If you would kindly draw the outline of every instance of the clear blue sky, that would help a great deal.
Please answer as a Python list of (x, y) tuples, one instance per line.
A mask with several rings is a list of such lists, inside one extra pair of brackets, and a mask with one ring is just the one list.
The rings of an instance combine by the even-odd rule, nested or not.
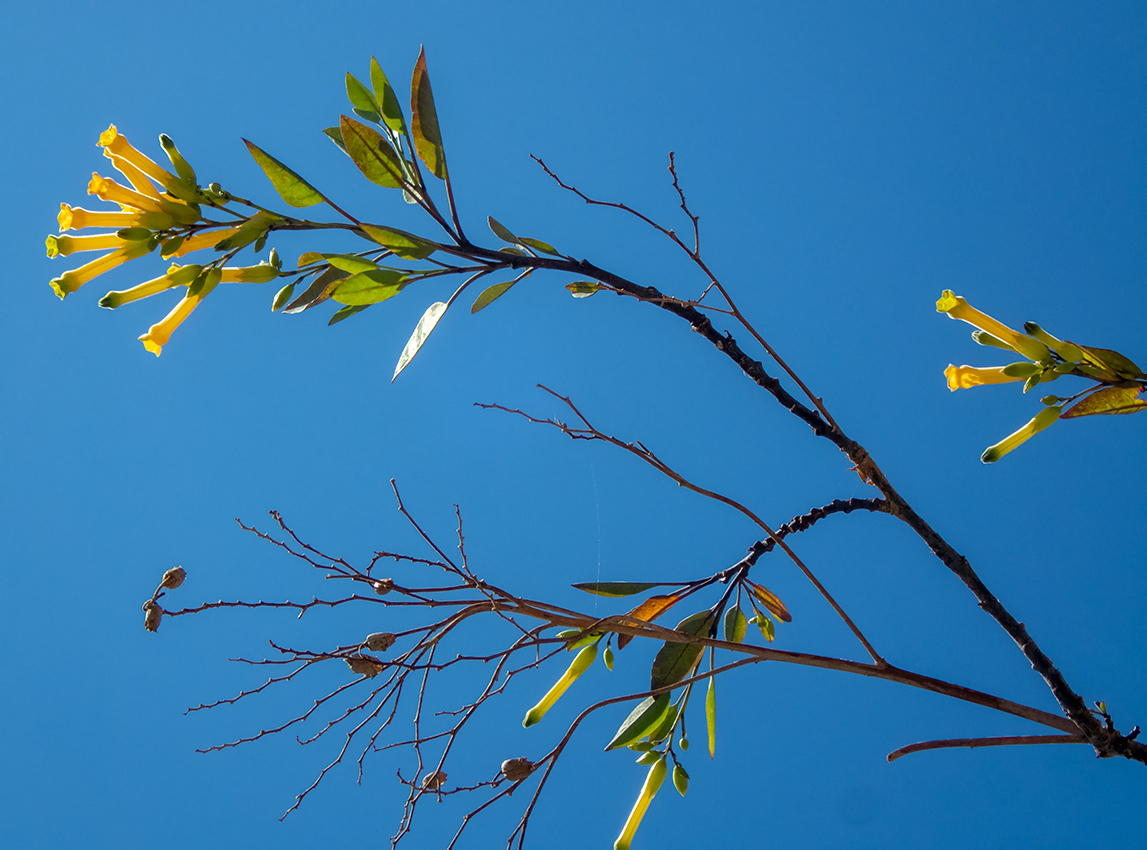
[[(367, 184), (319, 132), (345, 111), (344, 72), (365, 76), (372, 53), (400, 85), (424, 43), (463, 220), (476, 239), (486, 216), (634, 279), (685, 296), (701, 290), (699, 275), (668, 245), (617, 213), (592, 210), (552, 185), (528, 157), (533, 152), (588, 192), (629, 203), (683, 229), (664, 165), (674, 149), (710, 264), (768, 338), (869, 450), (906, 498), (965, 554), (1088, 700), (1105, 699), (1121, 729), (1146, 721), (1142, 472), (1147, 455), (1142, 416), (1062, 422), (995, 466), (980, 465), (979, 452), (1027, 420), (1039, 403), (1008, 386), (949, 394), (941, 373), (947, 363), (1003, 364), (933, 307), (947, 287), (1013, 326), (1031, 318), (1063, 338), (1120, 350), (1143, 364), (1147, 228), (1147, 10), (1139, 3), (462, 3), (203, 3), (163, 7), (126, 1), (10, 7), (3, 26), (6, 299), (0, 329), (6, 453), (0, 483), (2, 674), (0, 816), (8, 844), (21, 847), (384, 846), (399, 815), (394, 756), (375, 756), (358, 788), (352, 770), (338, 771), (285, 823), (276, 820), (333, 753), (280, 738), (210, 756), (193, 752), (292, 716), (336, 676), (230, 709), (183, 716), (183, 709), (261, 682), (261, 672), (226, 660), (263, 653), (268, 637), (292, 644), (346, 643), (392, 624), (365, 615), (181, 617), (146, 635), (139, 608), (164, 569), (181, 563), (191, 575), (176, 601), (327, 593), (290, 561), (237, 529), (233, 517), (264, 526), (275, 507), (311, 542), (362, 562), (377, 547), (421, 552), (394, 509), (390, 477), (431, 532), (448, 544), (460, 504), (473, 567), (496, 584), (608, 614), (623, 608), (562, 589), (575, 580), (689, 578), (735, 563), (757, 535), (744, 518), (682, 491), (622, 454), (471, 407), (476, 400), (557, 413), (535, 382), (572, 396), (602, 429), (643, 442), (702, 483), (743, 500), (774, 525), (831, 499), (870, 495), (838, 453), (814, 438), (670, 315), (606, 295), (578, 301), (542, 273), (476, 317), (452, 310), (414, 364), (391, 386), (391, 369), (422, 310), (449, 288), (416, 290), (331, 329), (320, 315), (271, 315), (271, 286), (236, 288), (205, 304), (157, 360), (135, 340), (165, 309), (152, 302), (104, 312), (97, 297), (159, 273), (160, 263), (117, 271), (60, 303), (46, 283), (69, 265), (43, 256), (60, 201), (87, 206), (86, 180), (105, 163), (94, 141), (109, 122), (157, 157), (156, 135), (168, 132), (206, 180), (272, 202), (274, 195), (238, 139), (255, 140), (370, 220), (425, 228), (392, 194)], [(635, 847), (1028, 847), (1131, 846), (1147, 789), (1143, 765), (1097, 761), (1086, 747), (944, 751), (885, 763), (886, 752), (919, 739), (1040, 732), (1022, 722), (885, 683), (762, 664), (721, 681), (717, 760), (704, 755), (701, 717), (692, 718), (689, 796), (662, 789)], [(893, 663), (1053, 710), (1055, 704), (1012, 644), (905, 528), (885, 517), (836, 517), (794, 545)], [(615, 708), (584, 727), (532, 822), (536, 847), (610, 847), (645, 774), (626, 754), (600, 752), (626, 711)], [(653, 649), (632, 645), (611, 674), (596, 668), (539, 727), (522, 731), (519, 719), (559, 672), (521, 679), (490, 713), (483, 740), (447, 767), (452, 781), (487, 779), (506, 756), (539, 756), (587, 701), (637, 689)], [(775, 558), (757, 570), (795, 614), (776, 646), (860, 658), (860, 650), (790, 564)], [(442, 847), (466, 800), (424, 810), (409, 846)], [(480, 820), (468, 847), (501, 847), (520, 802)], [(287, 264), (317, 241), (280, 241)]]

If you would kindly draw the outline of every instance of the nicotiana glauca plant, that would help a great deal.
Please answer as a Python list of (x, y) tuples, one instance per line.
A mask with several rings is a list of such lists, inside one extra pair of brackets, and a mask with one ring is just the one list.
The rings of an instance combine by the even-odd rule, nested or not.
[[(178, 327), (210, 296), (215, 304), (228, 284), (278, 284), (271, 310), (296, 314), (334, 301), (331, 325), (393, 298), (412, 285), (456, 275), (453, 295), (428, 305), (397, 360), (394, 378), (409, 365), (445, 313), (470, 289), (470, 313), (482, 311), (536, 271), (556, 273), (576, 299), (604, 292), (636, 299), (681, 319), (773, 399), (839, 452), (872, 491), (866, 498), (835, 499), (773, 527), (746, 504), (686, 475), (640, 441), (601, 430), (572, 398), (542, 386), (563, 416), (542, 417), (498, 404), (480, 405), (560, 432), (571, 439), (604, 443), (645, 463), (679, 486), (740, 513), (760, 530), (744, 557), (714, 572), (683, 581), (610, 579), (572, 585), (590, 595), (628, 602), (604, 617), (525, 596), (484, 579), (467, 555), (459, 507), (453, 547), (435, 539), (408, 508), (393, 481), (398, 509), (427, 548), (421, 554), (381, 550), (361, 565), (304, 542), (277, 512), (270, 531), (240, 524), (327, 579), (341, 579), (344, 593), (308, 601), (219, 601), (175, 609), (164, 603), (187, 579), (183, 568), (169, 569), (144, 607), (146, 630), (155, 632), (165, 619), (224, 609), (388, 608), (419, 612), (423, 621), (406, 630), (347, 635), (345, 643), (297, 649), (273, 641), (270, 657), (246, 661), (276, 671), (265, 683), (191, 710), (220, 707), (299, 680), (303, 671), (331, 661), (346, 664), (347, 680), (280, 724), (209, 749), (232, 747), (328, 718), (307, 743), (343, 735), (334, 757), (287, 811), (295, 809), (335, 766), (353, 758), (361, 771), (369, 755), (400, 750), (409, 757), (397, 776), (408, 792), (392, 844), (409, 835), (422, 802), (464, 793), (478, 795), (449, 846), (454, 847), (476, 815), (523, 786), (533, 789), (506, 844), (524, 847), (529, 817), (584, 718), (616, 705), (629, 710), (605, 748), (631, 751), (647, 772), (614, 847), (627, 848), (666, 777), (683, 796), (689, 788), (687, 717), (703, 729), (709, 757), (717, 755), (717, 682), (724, 673), (770, 660), (894, 682), (982, 706), (1043, 726), (1044, 734), (936, 740), (900, 747), (889, 759), (925, 749), (1040, 744), (1087, 744), (1100, 756), (1147, 762), (1137, 727), (1122, 734), (1102, 701), (1091, 707), (958, 551), (921, 516), (740, 309), (702, 255), (699, 219), (690, 208), (671, 153), (668, 172), (688, 224), (684, 236), (625, 203), (594, 199), (536, 160), (557, 185), (590, 205), (613, 208), (639, 220), (683, 251), (705, 282), (699, 295), (687, 299), (632, 280), (486, 217), (496, 248), (470, 241), (456, 203), (425, 58), (420, 52), (412, 77), (409, 120), (379, 63), (371, 59), (368, 85), (348, 72), (345, 86), (354, 113), (323, 131), (367, 179), (425, 212), (433, 232), (417, 234), (353, 214), (263, 148), (247, 140), (248, 150), (289, 209), (271, 209), (200, 178), (167, 135), (159, 138), (171, 171), (134, 148), (113, 124), (98, 143), (129, 186), (94, 173), (87, 192), (119, 207), (98, 212), (60, 204), (60, 234), (47, 237), (48, 256), (108, 252), (50, 281), (61, 299), (109, 269), (157, 252), (165, 260), (200, 257), (127, 290), (108, 292), (99, 303), (111, 309), (173, 291), (179, 301), (138, 339), (158, 357)], [(1055, 713), (893, 665), (786, 540), (832, 516), (857, 512), (885, 513), (904, 523), (971, 592), (977, 604), (1008, 634), (1059, 705)], [(983, 453), (985, 463), (997, 460), (1058, 419), (1143, 411), (1147, 374), (1118, 352), (1059, 340), (1032, 322), (1017, 333), (946, 290), (936, 309), (975, 326), (974, 340), (1026, 358), (1001, 368), (947, 367), (950, 389), (1021, 380), (1025, 391), (1065, 376), (1089, 382), (1072, 396), (1045, 395), (1043, 408), (1028, 424)], [(471, 720), (516, 682), (516, 697), (529, 689), (522, 741), (536, 741), (548, 711), (592, 669), (613, 669), (619, 652), (637, 638), (658, 644), (647, 678), (585, 708), (567, 727), (551, 733), (545, 753), (529, 757), (510, 752), (483, 777), (457, 776), (452, 756), (473, 742)], [(778, 549), (809, 582), (855, 638), (858, 661), (777, 648), (782, 626), (793, 618), (783, 601), (763, 583), (761, 560)], [(245, 265), (237, 258), (249, 247), (258, 253), (281, 231), (311, 231), (319, 241), (332, 229), (359, 236), (367, 247), (353, 252), (307, 251), (287, 270), (273, 247), (266, 261)], [(428, 700), (428, 684), (450, 681), (460, 671), (486, 670), (477, 690), (434, 688), (438, 704)], [(298, 217), (294, 210), (326, 205), (336, 216), (330, 221)], [(542, 666), (555, 671), (570, 659), (547, 691), (530, 675)], [(401, 577), (383, 575), (382, 564), (394, 561), (406, 571)], [(675, 609), (684, 616), (671, 628), (657, 622)], [(75, 237), (67, 232), (92, 228), (103, 232)]]

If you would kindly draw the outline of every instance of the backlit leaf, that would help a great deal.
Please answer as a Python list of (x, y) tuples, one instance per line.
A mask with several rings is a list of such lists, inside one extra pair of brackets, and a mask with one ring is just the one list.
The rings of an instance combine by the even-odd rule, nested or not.
[(1145, 377), (1137, 365), (1128, 358), (1116, 351), (1101, 348), (1087, 347), (1075, 344), (1083, 353), (1086, 361), (1098, 367), (1108, 373), (1110, 378), (1118, 380), (1131, 380)]
[(355, 108), (357, 113), (371, 121), (380, 121), (382, 116), (379, 109), (379, 105), (372, 91), (355, 78), (351, 73), (347, 72), (346, 77), (346, 88), (349, 100)]
[(564, 286), (571, 292), (575, 298), (584, 298), (592, 295), (601, 289), (601, 285), (599, 283), (587, 281), (577, 281)]
[(291, 298), (296, 283), (289, 283), (278, 291), (274, 298), (273, 303), (271, 308), (272, 312), (279, 311)]
[(330, 290), (345, 278), (346, 274), (336, 269), (328, 267), (326, 271), (317, 277), (306, 289), (283, 309), (284, 313), (291, 314), (301, 312), (327, 300), (330, 296)]
[(305, 266), (325, 260), (325, 256), (321, 252), (309, 251), (301, 255), (298, 259), (297, 267), (301, 268)]
[(448, 305), (444, 302), (435, 302), (428, 307), (419, 321), (403, 351), (396, 366), (392, 381), (397, 378), (398, 374), (405, 368), (418, 352), (446, 310)]
[[(689, 644), (667, 641), (659, 650), (652, 664), (650, 691), (673, 685), (691, 675), (701, 657), (704, 647), (696, 644)], [(688, 635), (697, 636), (708, 636), (714, 617), (713, 612), (705, 610), (687, 617), (677, 625), (676, 630)]]
[(358, 273), (348, 277), (330, 292), (330, 297), (341, 304), (350, 305), (367, 305), (381, 302), (395, 296), (406, 284), (404, 273), (388, 269), (377, 269)]
[(679, 764), (675, 764), (672, 775), (674, 786), (681, 796), (685, 796), (688, 787), (689, 777), (684, 768)]
[(1141, 397), (1143, 392), (1141, 387), (1134, 386), (1130, 387), (1107, 387), (1099, 390), (1086, 397), (1060, 415), (1063, 419), (1095, 415), (1113, 415), (1137, 413), (1147, 408), (1147, 399)]
[(791, 615), (787, 609), (777, 596), (767, 589), (762, 586), (747, 582), (757, 600), (771, 613), (779, 619), (786, 623), (792, 621)]
[(329, 327), (364, 310), (372, 305), (363, 305), (351, 305), (343, 306), (333, 314), (328, 322)]
[(370, 77), (375, 97), (381, 107), (383, 120), (386, 125), (392, 130), (399, 133), (403, 132), (405, 124), (399, 102), (393, 89), (390, 85), (377, 60), (372, 56), (371, 60)]
[(326, 135), (346, 154), (346, 147), (343, 141), (340, 128), (336, 127), (332, 127), (328, 128), (325, 128), (322, 132)]
[(646, 583), (612, 581), (608, 582), (598, 582), (576, 583), (572, 585), (573, 588), (596, 595), (611, 597), (622, 597), (637, 594), (658, 586), (660, 583)]
[(538, 251), (556, 256), (563, 256), (552, 246), (543, 241), (526, 237), (518, 237), (518, 241)]
[(623, 747), (644, 737), (659, 724), (670, 707), (670, 693), (664, 693), (654, 697), (646, 698), (632, 710), (606, 747), (606, 751)]
[(715, 712), (716, 708), (715, 697), (715, 677), (711, 676), (709, 680), (705, 704), (705, 709), (708, 738), (708, 742), (710, 757), (713, 758), (715, 754)]
[(435, 252), (438, 246), (434, 243), (417, 236), (398, 229), (367, 224), (361, 224), (362, 229), (369, 237), (401, 258), (413, 260), (425, 259)]
[(331, 266), (351, 274), (378, 269), (378, 264), (372, 261), (356, 255), (327, 254), (323, 256)]
[[(675, 595), (658, 595), (649, 598), (630, 611), (626, 616), (650, 623), (670, 608), (683, 597)], [(623, 649), (633, 639), (633, 635), (618, 635), (618, 649)]]
[(383, 187), (394, 188), (403, 186), (402, 169), (397, 155), (389, 142), (377, 131), (342, 114), (340, 118), (340, 130), (348, 155), (363, 174), (372, 182)]
[(415, 148), (419, 157), (433, 174), (440, 179), (446, 179), (447, 171), (442, 140), (423, 48), (420, 52), (412, 77), (412, 87), (411, 102), (412, 118), (411, 131)]
[(515, 235), (491, 216), (487, 217), (488, 224), (491, 230), (499, 239), (512, 244), (517, 244), (519, 240)]
[(517, 281), (513, 280), (491, 286), (484, 290), (473, 303), (470, 312), (474, 314), (481, 310), (508, 291)]
[(270, 180), (281, 197), (288, 205), (299, 208), (311, 206), (325, 201), (324, 196), (299, 175), (281, 162), (265, 152), (244, 138), (244, 142), (252, 156)]
[(742, 643), (747, 630), (747, 619), (739, 607), (733, 607), (726, 612), (724, 620), (724, 633), (726, 641), (734, 643)]

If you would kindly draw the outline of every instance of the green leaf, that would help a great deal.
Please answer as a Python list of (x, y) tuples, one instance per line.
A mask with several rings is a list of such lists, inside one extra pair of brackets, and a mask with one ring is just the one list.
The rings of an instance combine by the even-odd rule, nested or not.
[(629, 714), (605, 749), (607, 751), (626, 746), (644, 737), (662, 721), (670, 706), (670, 693), (663, 693), (655, 697), (647, 698), (637, 705)]
[[(650, 690), (654, 690), (673, 685), (689, 676), (697, 665), (704, 649), (702, 645), (679, 643), (668, 640), (659, 650), (652, 664)], [(683, 620), (677, 625), (676, 630), (685, 634), (693, 636), (708, 635), (714, 620), (713, 612), (706, 610), (691, 615)]]
[(348, 155), (363, 174), (373, 183), (388, 188), (397, 188), (403, 185), (403, 174), (401, 165), (397, 155), (390, 143), (377, 131), (342, 114), (340, 118), (340, 130)]
[(747, 620), (744, 614), (739, 607), (732, 607), (726, 613), (724, 619), (724, 632), (726, 641), (734, 643), (742, 643), (747, 630)]
[(638, 765), (650, 765), (660, 762), (664, 757), (661, 752), (648, 751), (641, 754), (635, 761)]
[(1107, 387), (1099, 390), (1086, 397), (1060, 415), (1064, 419), (1095, 415), (1115, 415), (1137, 413), (1147, 408), (1147, 399), (1139, 397), (1144, 391), (1142, 387), (1134, 386), (1130, 387)]
[(1146, 377), (1135, 363), (1120, 353), (1112, 350), (1084, 346), (1074, 343), (1083, 353), (1086, 361), (1107, 373), (1104, 377), (1113, 380), (1134, 380)]
[(379, 268), (377, 263), (357, 255), (349, 254), (324, 254), (323, 256), (331, 266), (349, 274), (375, 270)]
[(288, 205), (299, 208), (311, 206), (325, 201), (324, 196), (294, 171), (246, 139), (242, 139), (252, 156), (270, 180), (281, 197)]
[(689, 777), (684, 768), (679, 764), (675, 764), (672, 775), (674, 786), (681, 796), (685, 796), (688, 787)]
[(435, 302), (429, 306), (417, 324), (400, 357), (395, 369), (392, 382), (416, 355), (448, 307), (447, 302)]
[(679, 716), (684, 704), (686, 694), (684, 692), (681, 698), (668, 710), (657, 727), (651, 730), (649, 734), (649, 739), (653, 744), (657, 744), (670, 736), (678, 720)]
[(161, 250), (161, 258), (167, 259), (176, 253), (183, 243), (187, 236), (179, 236), (165, 241)]
[(282, 219), (275, 214), (260, 210), (239, 226), (235, 233), (215, 244), (215, 251), (223, 252), (242, 248), (265, 237), (272, 225)]
[(517, 244), (519, 241), (515, 235), (491, 216), (487, 217), (488, 224), (491, 230), (499, 239), (512, 244)]
[(363, 231), (373, 240), (403, 259), (418, 260), (427, 258), (439, 247), (430, 241), (398, 229), (366, 224), (361, 224)]
[(351, 305), (343, 306), (333, 314), (328, 322), (329, 327), (364, 310), (371, 305), (363, 305)]
[(508, 291), (517, 281), (513, 280), (491, 286), (484, 290), (473, 303), (470, 312), (474, 314), (481, 310)]
[(583, 298), (588, 297), (594, 294), (602, 288), (600, 283), (586, 281), (577, 281), (566, 285), (566, 288), (572, 293), (574, 298)]
[(412, 76), (411, 97), (412, 122), (411, 129), (415, 148), (419, 157), (436, 177), (445, 180), (447, 175), (446, 162), (424, 51), (422, 47)]
[(372, 92), (348, 71), (346, 77), (346, 88), (349, 100), (354, 107), (364, 113), (371, 113), (376, 117), (367, 120), (381, 120), (380, 106)]
[(511, 246), (506, 246), (498, 249), (499, 252), (521, 256), (529, 256), (527, 252), (519, 248)]
[(315, 306), (329, 298), (332, 288), (347, 277), (344, 272), (329, 267), (321, 274), (297, 297), (283, 308), (284, 314), (291, 314), (298, 313)]
[(563, 255), (550, 245), (543, 241), (526, 237), (517, 237), (517, 241), (530, 247), (538, 251), (560, 257)]
[(345, 153), (347, 152), (346, 147), (343, 141), (340, 127), (331, 127), (329, 128), (325, 128), (322, 132), (326, 135)]
[(357, 273), (345, 279), (330, 292), (330, 297), (341, 304), (350, 305), (368, 305), (387, 300), (400, 292), (407, 285), (404, 273), (389, 269), (377, 269)]
[(370, 77), (375, 97), (381, 108), (383, 120), (389, 128), (397, 133), (402, 133), (406, 127), (399, 102), (393, 89), (390, 85), (377, 60), (372, 56), (371, 60)]
[(715, 692), (715, 677), (710, 677), (707, 692), (705, 706), (706, 719), (708, 736), (708, 742), (710, 757), (713, 758), (715, 754), (715, 713), (716, 709)]
[(271, 308), (272, 312), (276, 312), (286, 304), (290, 299), (294, 291), (295, 283), (292, 282), (287, 284), (278, 291), (274, 298), (273, 303)]
[(297, 268), (301, 268), (321, 261), (325, 261), (326, 255), (320, 252), (312, 251), (308, 251), (299, 256), (297, 264)]
[(598, 582), (576, 583), (571, 587), (591, 594), (609, 597), (621, 597), (633, 595), (660, 586), (659, 583), (646, 583), (612, 581), (608, 582)]

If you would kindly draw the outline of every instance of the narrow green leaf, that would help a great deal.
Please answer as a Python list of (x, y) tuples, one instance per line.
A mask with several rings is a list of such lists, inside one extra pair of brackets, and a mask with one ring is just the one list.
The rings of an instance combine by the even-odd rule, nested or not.
[(390, 85), (377, 60), (372, 56), (371, 60), (370, 77), (375, 97), (381, 107), (383, 120), (388, 127), (397, 133), (403, 133), (405, 126), (403, 116), (399, 102), (393, 89)]
[(660, 723), (670, 706), (670, 693), (664, 693), (654, 697), (646, 698), (634, 708), (623, 722), (605, 749), (607, 751), (626, 746), (641, 739)]
[(324, 257), (331, 266), (351, 274), (356, 274), (360, 272), (375, 270), (379, 268), (377, 263), (357, 255), (349, 254), (325, 254)]
[(214, 245), (217, 252), (223, 252), (241, 248), (256, 242), (265, 237), (272, 225), (282, 219), (278, 216), (260, 209), (239, 227), (235, 233)]
[(1147, 377), (1134, 362), (1117, 351), (1092, 347), (1088, 347), (1072, 343), (1082, 351), (1085, 359), (1091, 364), (1105, 371), (1115, 380), (1135, 380)]
[(563, 255), (550, 245), (543, 241), (526, 237), (517, 237), (518, 241), (538, 251), (560, 257)]
[(343, 306), (332, 315), (328, 322), (329, 327), (344, 320), (366, 309), (372, 305), (364, 304), (362, 305), (351, 305)]
[(1087, 396), (1060, 415), (1065, 419), (1096, 415), (1113, 415), (1137, 413), (1147, 408), (1147, 399), (1140, 397), (1143, 391), (1141, 387), (1134, 386), (1130, 387), (1106, 387)]
[(685, 796), (688, 788), (689, 776), (683, 767), (679, 764), (675, 764), (672, 775), (674, 786), (681, 796)]
[(577, 281), (566, 285), (566, 288), (572, 293), (574, 298), (583, 298), (588, 297), (594, 294), (602, 288), (599, 283), (587, 281)]
[(299, 208), (311, 206), (325, 201), (324, 196), (294, 171), (246, 139), (242, 139), (252, 156), (270, 180), (281, 197), (288, 205)]
[(612, 581), (608, 582), (598, 582), (576, 583), (571, 587), (591, 594), (609, 597), (621, 597), (633, 595), (659, 586), (659, 583), (646, 583)]
[(297, 268), (301, 268), (325, 260), (325, 256), (323, 253), (314, 251), (308, 251), (299, 256), (297, 264)]
[(710, 757), (713, 758), (715, 754), (715, 713), (716, 709), (715, 690), (715, 677), (710, 677), (706, 697), (705, 708), (708, 738), (708, 742)]
[(282, 308), (291, 298), (296, 284), (292, 282), (287, 284), (278, 291), (274, 298), (271, 310), (275, 312)]
[(352, 306), (372, 304), (387, 300), (400, 292), (407, 285), (404, 273), (389, 269), (377, 269), (357, 273), (347, 278), (331, 290), (329, 296), (339, 303)]
[(390, 250), (396, 255), (404, 259), (417, 260), (427, 258), (437, 250), (438, 246), (430, 241), (398, 229), (367, 224), (362, 224), (361, 227), (368, 236), (379, 244)]
[[(364, 85), (348, 71), (346, 77), (346, 88), (349, 100), (358, 113), (369, 120), (376, 121), (381, 120), (381, 110), (373, 92)], [(375, 117), (367, 117), (371, 114)]]
[(519, 241), (515, 235), (491, 216), (487, 217), (488, 224), (491, 230), (499, 239), (512, 244), (517, 244)]
[(481, 310), (508, 291), (518, 281), (514, 280), (493, 285), (484, 290), (473, 303), (470, 312), (474, 314)]
[(521, 256), (529, 256), (527, 252), (519, 248), (511, 246), (506, 246), (498, 249), (499, 252)]
[(340, 118), (340, 130), (348, 155), (363, 174), (375, 184), (389, 188), (397, 188), (403, 185), (402, 169), (397, 155), (390, 143), (377, 131), (342, 114)]
[(329, 267), (321, 274), (297, 297), (283, 308), (284, 314), (291, 314), (298, 313), (315, 306), (329, 298), (331, 289), (347, 277), (344, 272)]
[(747, 630), (747, 620), (744, 614), (739, 607), (733, 607), (726, 612), (724, 620), (724, 632), (726, 641), (734, 643), (742, 643)]
[(447, 171), (442, 140), (423, 48), (420, 52), (412, 77), (411, 98), (412, 121), (411, 131), (415, 148), (419, 157), (433, 174), (440, 179), (446, 179)]
[[(659, 650), (652, 664), (650, 690), (655, 690), (672, 685), (688, 677), (693, 671), (701, 657), (704, 646), (667, 641)], [(676, 630), (688, 635), (695, 636), (708, 635), (715, 615), (707, 610), (688, 616), (677, 625)]]
[(448, 305), (444, 302), (435, 302), (428, 307), (419, 321), (403, 351), (396, 366), (392, 381), (396, 379), (400, 372), (405, 368), (418, 352), (446, 310)]
[(329, 128), (325, 128), (322, 132), (326, 135), (346, 154), (346, 147), (343, 141), (340, 127), (331, 127)]

